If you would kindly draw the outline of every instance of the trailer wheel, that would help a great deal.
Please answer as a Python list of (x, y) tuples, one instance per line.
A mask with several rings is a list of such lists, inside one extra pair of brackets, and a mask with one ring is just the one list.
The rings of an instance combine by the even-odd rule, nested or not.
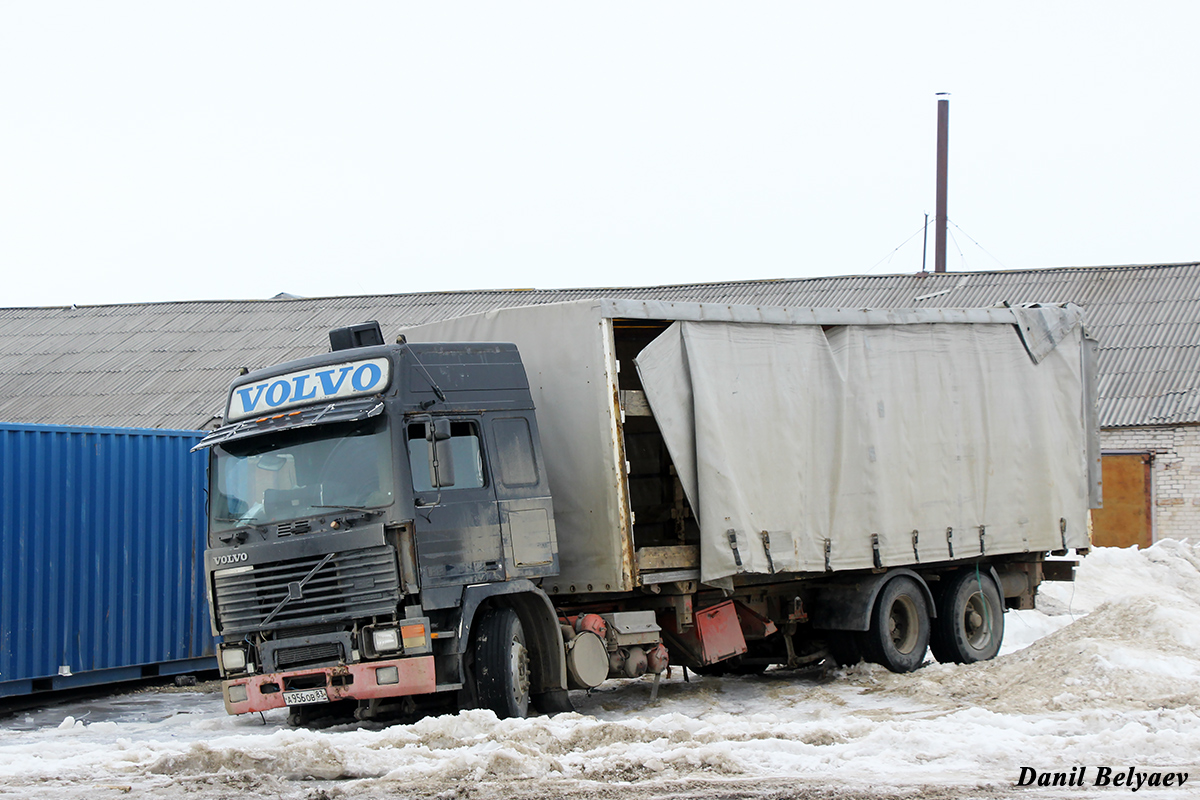
[(871, 618), (870, 628), (862, 637), (862, 650), (866, 660), (883, 665), (892, 671), (900, 673), (913, 671), (921, 665), (927, 651), (931, 628), (927, 601), (920, 585), (911, 577), (901, 576), (888, 582), (879, 594)]
[(527, 717), (530, 701), (530, 661), (522, 625), (515, 611), (509, 608), (498, 608), (487, 611), (478, 624), (474, 645), (474, 666), (477, 695), (481, 707), (491, 709), (500, 718)]
[(998, 588), (989, 574), (966, 570), (955, 574), (938, 599), (938, 617), (934, 622), (930, 645), (933, 655), (942, 663), (970, 663), (993, 658), (1000, 648), (1004, 630), (1003, 607)]

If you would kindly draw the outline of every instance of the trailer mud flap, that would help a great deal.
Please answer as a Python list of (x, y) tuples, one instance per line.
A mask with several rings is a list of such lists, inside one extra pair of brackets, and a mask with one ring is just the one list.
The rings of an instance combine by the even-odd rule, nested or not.
[(932, 593), (923, 578), (913, 571), (904, 567), (877, 574), (862, 574), (844, 583), (831, 583), (816, 589), (810, 611), (813, 627), (818, 630), (846, 630), (867, 631), (870, 626), (870, 615), (876, 599), (884, 584), (900, 575), (907, 575), (916, 581), (925, 595), (931, 617), (936, 617), (936, 604)]

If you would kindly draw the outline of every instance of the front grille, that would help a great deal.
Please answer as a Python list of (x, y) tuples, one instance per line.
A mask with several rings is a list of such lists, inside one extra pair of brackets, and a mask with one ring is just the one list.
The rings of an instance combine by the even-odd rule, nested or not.
[(312, 645), (276, 650), (275, 655), (276, 669), (281, 670), (295, 667), (326, 662), (336, 662), (342, 658), (341, 648), (338, 643), (322, 643)]
[(276, 631), (272, 638), (275, 640), (281, 640), (292, 639), (316, 636), (329, 633), (336, 631), (344, 630), (345, 626), (333, 624), (324, 624), (322, 625), (315, 625), (295, 627), (290, 627), (285, 630), (280, 630)]
[(334, 554), (325, 563), (313, 572), (326, 558), (324, 554), (256, 565), (245, 571), (233, 570), (215, 576), (214, 583), (217, 617), (221, 634), (228, 634), (301, 626), (394, 612), (399, 601), (399, 579), (394, 548), (389, 544)]

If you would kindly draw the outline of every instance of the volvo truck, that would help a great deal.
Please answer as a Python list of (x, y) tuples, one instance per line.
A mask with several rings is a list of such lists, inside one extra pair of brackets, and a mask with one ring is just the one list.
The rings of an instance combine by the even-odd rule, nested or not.
[(1042, 580), (1072, 579), (1070, 552), (1087, 553), (1089, 508), (1100, 504), (1094, 349), (1077, 306), (891, 310), (758, 307), (599, 299), (501, 310), (406, 328), (389, 344), (377, 322), (332, 330), (330, 351), (248, 372), (231, 385), (221, 426), (196, 445), (211, 452), (207, 586), (226, 708), (232, 715), (288, 707), (293, 724), (339, 707), (360, 719), (481, 707), (506, 717), (571, 709), (569, 692), (619, 678), (660, 677), (672, 663), (701, 672), (748, 672), (872, 661), (905, 673), (927, 660), (970, 662), (994, 657), (1001, 645), (1005, 608), (1030, 608)]

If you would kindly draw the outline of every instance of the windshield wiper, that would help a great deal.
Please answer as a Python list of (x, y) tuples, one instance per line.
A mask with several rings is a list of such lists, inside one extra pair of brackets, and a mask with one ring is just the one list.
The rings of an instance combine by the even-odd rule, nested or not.
[(215, 517), (214, 521), (238, 523), (239, 528), (232, 530), (218, 533), (218, 538), (222, 541), (227, 543), (236, 539), (239, 544), (246, 539), (246, 529), (248, 528), (260, 533), (264, 540), (267, 536), (265, 523), (247, 522), (245, 518), (237, 518)]
[(370, 508), (336, 504), (330, 504), (328, 505), (313, 505), (312, 508), (337, 509), (349, 511), (358, 512), (369, 514), (380, 514), (385, 513), (380, 509), (376, 509)]

